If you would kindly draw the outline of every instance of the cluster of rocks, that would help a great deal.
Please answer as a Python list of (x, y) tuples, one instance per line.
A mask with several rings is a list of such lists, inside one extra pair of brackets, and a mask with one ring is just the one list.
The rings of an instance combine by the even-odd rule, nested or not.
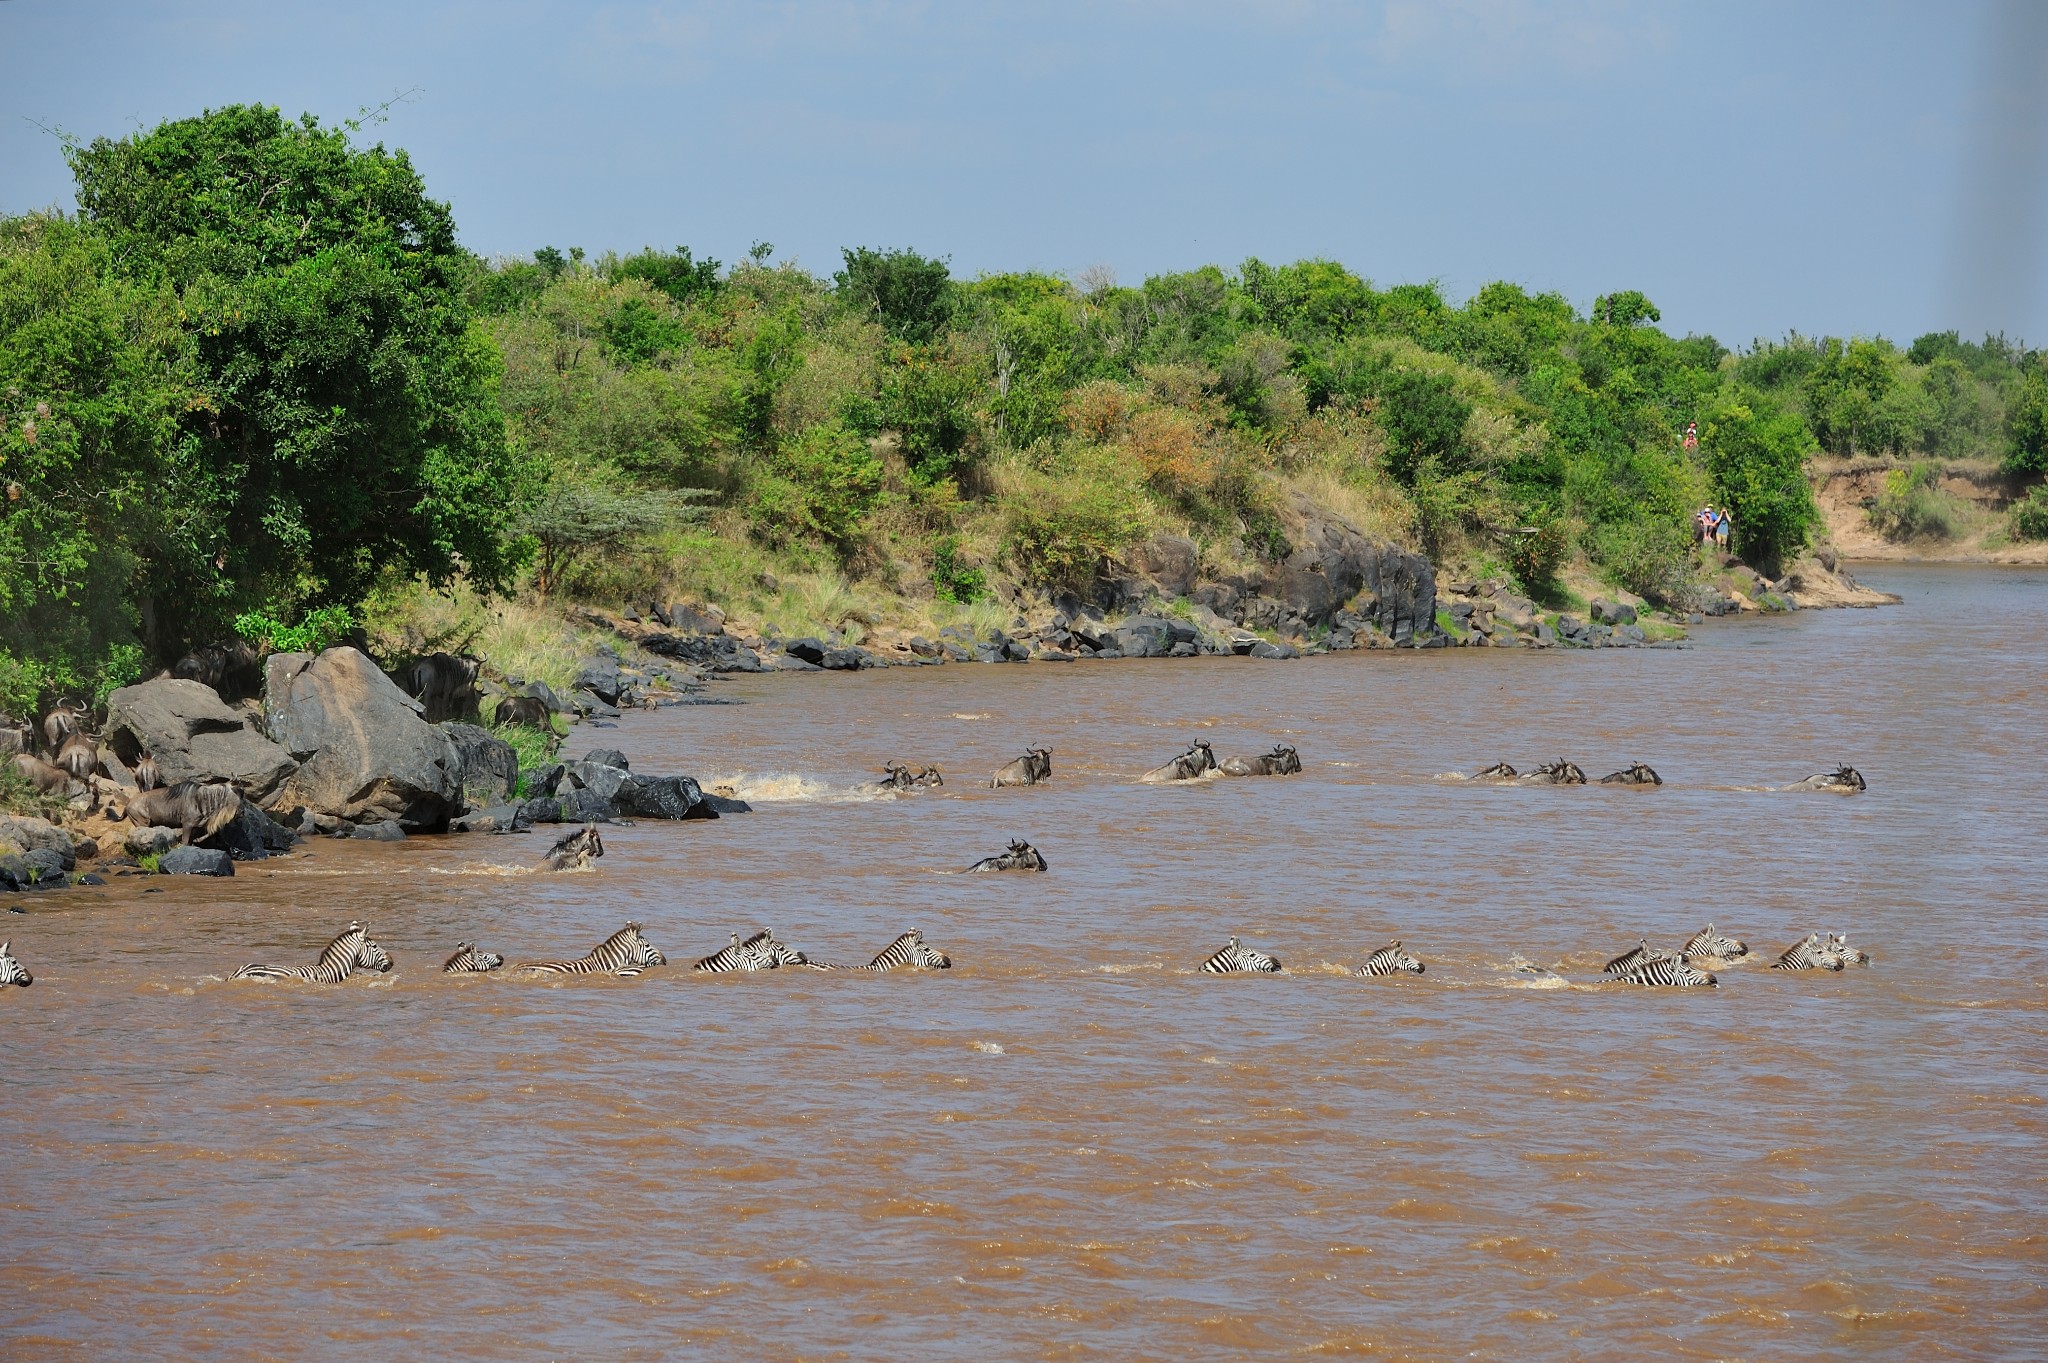
[(458, 817), (448, 825), (451, 832), (519, 832), (538, 824), (610, 822), (620, 818), (679, 820), (716, 819), (722, 814), (750, 812), (745, 801), (704, 792), (694, 779), (684, 776), (649, 777), (633, 773), (625, 754), (615, 749), (596, 749), (578, 761), (559, 762), (519, 771), (499, 802)]
[(1547, 620), (1534, 602), (1511, 591), (1503, 581), (1480, 584), (1461, 582), (1446, 584), (1450, 595), (1438, 602), (1439, 612), (1451, 623), (1442, 636), (1444, 646), (1487, 647), (1623, 647), (1656, 646), (1639, 622), (1639, 611), (1649, 609), (1638, 601), (1595, 598), (1589, 604), (1589, 619), (1565, 612)]
[[(0, 893), (46, 890), (71, 884), (78, 859), (96, 857), (99, 848), (90, 840), (79, 838), (63, 827), (39, 817), (0, 815)], [(98, 876), (80, 877), (82, 883), (102, 883)]]

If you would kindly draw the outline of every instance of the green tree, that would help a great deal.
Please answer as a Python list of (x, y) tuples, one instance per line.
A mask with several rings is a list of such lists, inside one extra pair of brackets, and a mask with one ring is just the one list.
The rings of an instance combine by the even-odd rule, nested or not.
[(1736, 393), (1702, 423), (1701, 442), (1716, 502), (1730, 508), (1734, 524), (1734, 547), (1747, 560), (1773, 577), (1782, 571), (1784, 561), (1802, 550), (1820, 519), (1805, 472), (1805, 460), (1812, 451), (1813, 437), (1796, 415), (1774, 408), (1762, 395)]
[(844, 269), (833, 276), (838, 292), (853, 308), (880, 321), (890, 335), (912, 344), (928, 344), (946, 327), (954, 307), (954, 290), (947, 261), (939, 258), (927, 258), (910, 249), (888, 250), (852, 248), (843, 251)]
[(2026, 473), (2048, 472), (2048, 362), (2037, 362), (2030, 367), (2009, 401), (2006, 420), (2007, 451), (2003, 465), (2008, 471)]
[(347, 131), (259, 106), (234, 106), (70, 150), (82, 218), (104, 232), (121, 271), (175, 295), (196, 352), (199, 390), (183, 420), (182, 515), (193, 519), (208, 555), (158, 564), (143, 579), (142, 613), (160, 626), (151, 642), (159, 654), (216, 631), (243, 606), (355, 605), (382, 570), (401, 569), (443, 583), (461, 571), (485, 589), (503, 584), (519, 560), (507, 527), (517, 512), (522, 484), (495, 401), (497, 356), (473, 327), (465, 290), (471, 268), (446, 205), (432, 200), (404, 153), (352, 147)]

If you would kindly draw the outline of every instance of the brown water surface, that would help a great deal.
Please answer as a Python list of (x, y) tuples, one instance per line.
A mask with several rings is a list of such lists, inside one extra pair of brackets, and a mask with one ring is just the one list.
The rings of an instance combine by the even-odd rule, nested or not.
[[(575, 739), (625, 747), (639, 769), (732, 780), (762, 799), (751, 817), (611, 830), (592, 874), (505, 874), (539, 856), (542, 836), (317, 845), (224, 882), (132, 880), (46, 899), (0, 925), (37, 980), (0, 998), (6, 1086), (0, 1092), (0, 1339), (10, 1357), (899, 1358), (1227, 1357), (1246, 1353), (1500, 1359), (2032, 1357), (2048, 1352), (2048, 1045), (2048, 802), (2048, 577), (2036, 571), (1872, 570), (1903, 607), (1708, 626), (1687, 651), (1363, 653), (1283, 665), (1239, 660), (938, 669), (722, 682), (745, 706), (674, 708)], [(949, 973), (690, 977), (687, 962), (765, 924), (820, 959), (864, 960), (910, 925), (954, 957)], [(516, 958), (579, 954), (631, 916), (675, 963), (641, 978), (551, 984), (435, 973), (461, 937)], [(1674, 945), (1711, 919), (1759, 952), (1707, 991), (1594, 985), (1600, 962), (1644, 936)], [(303, 963), (357, 915), (399, 960), (392, 976), (323, 988), (224, 982), (245, 961)], [(1131, 780), (1199, 735), (1226, 754), (1297, 742), (1303, 775), (1162, 789)], [(1663, 790), (1485, 788), (1435, 777), (1559, 755), (1597, 775), (1641, 758), (1667, 777)], [(1845, 975), (1784, 976), (1763, 964), (1810, 929), (1845, 930), (1877, 960)], [(944, 768), (943, 792), (863, 800), (851, 788), (891, 755)], [(1282, 977), (1207, 978), (1192, 968), (1232, 933), (1283, 958)], [(1055, 749), (1053, 785), (989, 792), (975, 779), (1033, 741)], [(1051, 861), (1045, 876), (951, 875), (1017, 835)], [(1394, 935), (1429, 963), (1423, 977), (1364, 982), (1344, 973)], [(1871, 786), (1855, 799), (1770, 791), (1846, 759)], [(1574, 979), (1553, 988), (1502, 969), (1517, 950)]]

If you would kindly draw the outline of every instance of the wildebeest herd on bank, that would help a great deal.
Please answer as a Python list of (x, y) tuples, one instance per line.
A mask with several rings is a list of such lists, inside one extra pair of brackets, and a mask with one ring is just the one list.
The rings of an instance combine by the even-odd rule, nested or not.
[[(718, 974), (790, 968), (837, 972), (951, 968), (951, 960), (910, 929), (864, 964), (818, 962), (782, 943), (766, 928), (745, 939), (733, 932), (729, 945), (695, 962), (692, 973)], [(445, 974), (608, 975), (628, 978), (666, 964), (666, 957), (643, 935), (640, 924), (631, 922), (579, 958), (520, 962), (507, 968), (504, 956), (463, 941), (441, 967)], [(1654, 947), (1646, 940), (1606, 962), (1601, 978), (1612, 982), (1679, 988), (1716, 985), (1710, 967), (1748, 959), (1747, 945), (1709, 925), (1673, 951)], [(356, 921), (333, 939), (312, 966), (247, 965), (235, 979), (339, 983), (354, 973), (391, 971), (393, 958)], [(1208, 741), (1196, 739), (1185, 752), (1137, 778), (1146, 783), (1194, 781), (1212, 776), (1292, 775), (1303, 770), (1298, 750), (1286, 742), (1259, 756), (1216, 759)], [(232, 814), (240, 799), (226, 786), (172, 787), (167, 790), (143, 788), (131, 799), (130, 810), (191, 832)], [(1842, 970), (1871, 960), (1841, 934), (1812, 932), (1781, 953), (1770, 968), (1783, 971)], [(1457, 780), (1496, 784), (1562, 786), (1590, 784), (1582, 768), (1561, 758), (1522, 772), (1503, 762)], [(587, 868), (605, 853), (596, 825), (587, 825), (560, 838), (542, 858), (536, 869), (554, 871)], [(1198, 965), (1206, 974), (1276, 974), (1284, 969), (1278, 958), (1232, 938)], [(1038, 785), (1052, 780), (1052, 751), (1037, 746), (993, 772), (989, 788)], [(1375, 952), (1352, 975), (1372, 978), (1425, 973), (1426, 966), (1397, 939)], [(965, 867), (968, 873), (1048, 870), (1048, 861), (1031, 843), (1012, 839), (1005, 851)], [(944, 786), (940, 770), (891, 760), (871, 789), (901, 793)], [(1781, 789), (1851, 794), (1866, 790), (1865, 779), (1844, 764)], [(78, 710), (61, 707), (44, 719), (44, 735), (60, 760), (69, 741), (80, 732)], [(1637, 761), (1598, 780), (1600, 785), (1662, 787), (1661, 775)], [(31, 975), (0, 941), (0, 984), (32, 984)], [(1516, 956), (1507, 967), (1519, 973), (1563, 982), (1555, 973)]]

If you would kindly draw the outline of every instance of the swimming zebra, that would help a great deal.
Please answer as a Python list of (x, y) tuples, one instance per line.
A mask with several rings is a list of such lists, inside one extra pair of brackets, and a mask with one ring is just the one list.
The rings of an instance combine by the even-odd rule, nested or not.
[(15, 958), (10, 954), (11, 943), (7, 941), (0, 941), (0, 988), (10, 984), (26, 987), (33, 983), (33, 978), (29, 971)]
[(743, 941), (736, 932), (732, 934), (730, 945), (699, 961), (692, 967), (693, 973), (732, 973), (775, 969), (785, 965), (800, 965), (806, 963), (804, 955), (780, 943), (770, 929), (765, 928)]
[(1830, 934), (1825, 948), (1845, 965), (1868, 966), (1872, 960), (1868, 953), (1848, 945), (1845, 934)]
[(849, 965), (810, 961), (801, 957), (795, 963), (809, 969), (827, 971), (860, 971), (883, 972), (905, 966), (915, 969), (950, 969), (950, 957), (924, 943), (920, 929), (913, 929), (905, 932), (868, 963), (863, 965)]
[(483, 974), (500, 968), (504, 963), (504, 958), (496, 953), (479, 951), (474, 942), (459, 942), (455, 954), (444, 963), (441, 973), (452, 974)]
[(1233, 934), (1227, 947), (1219, 950), (1204, 961), (1199, 969), (1204, 973), (1226, 974), (1233, 973), (1279, 973), (1282, 969), (1281, 963), (1277, 958), (1252, 948), (1242, 946), (1238, 938)]
[(1644, 986), (1664, 986), (1679, 987), (1718, 986), (1715, 975), (1696, 967), (1684, 958), (1661, 953), (1655, 959), (1645, 959), (1613, 976), (1614, 981)]
[(641, 924), (630, 921), (583, 957), (569, 961), (522, 962), (513, 969), (542, 973), (577, 975), (606, 973), (621, 977), (637, 976), (646, 968), (665, 965), (667, 960), (641, 933)]
[(1608, 961), (1602, 968), (1602, 975), (1620, 976), (1641, 966), (1654, 962), (1664, 962), (1679, 959), (1678, 955), (1650, 946), (1646, 938), (1640, 940), (1639, 945)]
[(1375, 952), (1354, 974), (1363, 977), (1383, 977), (1401, 973), (1422, 974), (1426, 968), (1420, 960), (1405, 952), (1400, 941), (1396, 939), (1387, 946)]
[(245, 965), (231, 979), (292, 980), (332, 984), (339, 983), (357, 969), (386, 973), (392, 969), (392, 959), (382, 947), (369, 938), (363, 924), (354, 921), (324, 949), (315, 965), (310, 967), (279, 967), (261, 964)]
[(1772, 965), (1771, 970), (1799, 971), (1822, 969), (1839, 972), (1845, 967), (1845, 958), (1827, 943), (1823, 943), (1819, 933), (1815, 932), (1802, 941), (1785, 950)]
[(1718, 933), (1714, 925), (1710, 922), (1705, 928), (1688, 940), (1682, 949), (1682, 954), (1689, 958), (1709, 958), (1721, 960), (1732, 960), (1748, 955), (1748, 949), (1742, 941)]

